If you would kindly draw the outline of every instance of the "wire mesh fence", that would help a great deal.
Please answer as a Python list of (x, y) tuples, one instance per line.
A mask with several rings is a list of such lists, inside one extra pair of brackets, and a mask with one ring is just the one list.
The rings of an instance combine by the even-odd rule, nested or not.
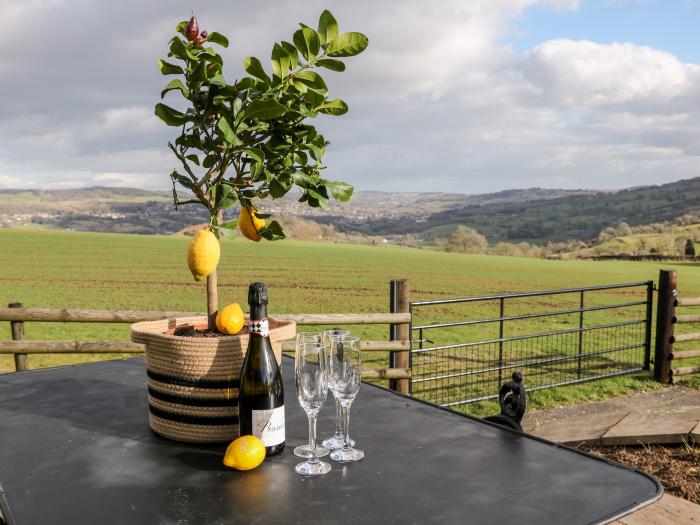
[(516, 370), (522, 371), (528, 390), (532, 391), (635, 372), (649, 367), (653, 281), (602, 286), (430, 301), (411, 302), (412, 324), (412, 346), (410, 360), (412, 376), (410, 387), (412, 395), (443, 406), (456, 408), (477, 402), (495, 399), (500, 385)]

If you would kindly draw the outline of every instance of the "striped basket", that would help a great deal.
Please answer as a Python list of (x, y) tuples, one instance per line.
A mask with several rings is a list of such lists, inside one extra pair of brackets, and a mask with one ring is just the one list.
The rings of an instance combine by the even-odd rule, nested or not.
[[(235, 336), (203, 338), (187, 337), (172, 335), (175, 329), (187, 326), (206, 329), (207, 317), (197, 316), (140, 322), (131, 325), (131, 341), (145, 345), (145, 351), (148, 382), (149, 422), (153, 431), (164, 437), (178, 441), (193, 443), (210, 443), (230, 441), (238, 436), (238, 392), (240, 371), (249, 340), (247, 328)], [(283, 322), (270, 319), (270, 338), (276, 358), (280, 364), (282, 341), (296, 337), (296, 326), (294, 322)]]

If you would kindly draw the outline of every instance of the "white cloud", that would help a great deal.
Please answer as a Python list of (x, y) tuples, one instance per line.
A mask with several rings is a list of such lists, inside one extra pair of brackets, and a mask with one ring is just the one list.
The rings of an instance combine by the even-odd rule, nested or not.
[[(312, 24), (322, 9), (329, 7), (340, 21), (341, 31), (360, 30), (370, 36), (369, 50), (347, 61), (346, 73), (325, 75), (333, 96), (347, 100), (351, 112), (340, 118), (321, 118), (315, 122), (332, 143), (327, 153), (328, 177), (352, 182), (361, 189), (485, 192), (511, 187), (553, 186), (606, 188), (667, 181), (696, 176), (700, 150), (700, 66), (684, 62), (662, 50), (631, 43), (604, 44), (563, 39), (544, 42), (523, 54), (502, 42), (517, 26), (520, 14), (536, 3), (559, 9), (578, 10), (580, 0), (444, 0), (428, 5), (422, 0), (295, 1), (283, 0), (256, 4), (239, 0), (210, 0), (197, 9), (201, 28), (227, 33), (233, 45), (223, 52), (227, 80), (240, 76), (242, 58), (252, 54), (266, 62), (273, 41), (290, 38), (299, 20)], [(165, 56), (167, 42), (177, 21), (188, 14), (191, 2), (180, 0), (106, 2), (95, 0), (1, 0), (0, 75), (21, 79), (9, 96), (0, 97), (0, 186), (64, 187), (95, 184), (124, 184), (168, 190), (170, 170), (178, 165), (165, 146), (178, 132), (157, 122), (152, 109), (166, 80), (155, 69), (156, 58)]]
[(524, 70), (528, 79), (542, 91), (543, 95), (565, 106), (577, 106), (618, 105), (631, 102), (646, 101), (653, 104), (667, 103), (675, 98), (686, 96), (698, 91), (700, 83), (700, 66), (683, 63), (673, 55), (653, 48), (626, 43), (600, 44), (586, 40), (578, 41), (559, 39), (542, 43), (527, 54), (524, 60)]

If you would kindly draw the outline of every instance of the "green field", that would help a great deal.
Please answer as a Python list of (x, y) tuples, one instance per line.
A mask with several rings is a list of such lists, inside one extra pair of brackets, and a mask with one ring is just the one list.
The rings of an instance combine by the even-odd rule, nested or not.
[[(698, 265), (625, 262), (563, 261), (455, 254), (391, 246), (362, 246), (292, 241), (252, 243), (241, 239), (223, 242), (219, 271), (221, 304), (246, 301), (247, 284), (260, 279), (270, 286), (271, 313), (344, 312), (348, 313), (387, 312), (389, 279), (409, 278), (413, 300), (419, 300), (606, 284), (656, 279), (660, 266), (678, 269), (680, 294), (700, 297), (700, 269)], [(205, 286), (192, 280), (184, 260), (189, 239), (177, 237), (81, 233), (15, 229), (0, 229), (0, 302), (4, 304), (17, 301), (32, 307), (202, 311), (205, 307)], [(536, 392), (531, 395), (531, 406), (547, 406), (609, 396), (635, 389), (656, 387), (646, 377), (637, 375)], [(26, 323), (27, 339), (128, 339), (128, 325), (61, 323)], [(420, 322), (442, 319), (460, 320), (465, 315), (491, 316), (494, 312), (439, 308), (426, 313)], [(100, 356), (31, 356), (29, 361), (32, 368), (104, 358)], [(533, 320), (521, 324), (519, 330), (539, 331), (573, 326), (566, 316), (552, 320)], [(387, 326), (350, 328), (367, 339), (387, 338)], [(550, 305), (539, 299), (519, 302), (511, 313), (539, 311)], [(619, 292), (594, 296), (590, 299), (606, 305), (620, 299)], [(12, 356), (0, 356), (0, 371), (13, 371)], [(465, 335), (456, 332), (444, 335), (444, 342), (457, 341)], [(9, 322), (0, 327), (0, 338), (9, 339)], [(470, 407), (471, 411), (493, 411), (493, 405)], [(589, 322), (605, 321), (604, 313), (595, 313)], [(490, 336), (481, 326), (473, 337)], [(371, 364), (379, 366), (387, 361), (381, 355)]]

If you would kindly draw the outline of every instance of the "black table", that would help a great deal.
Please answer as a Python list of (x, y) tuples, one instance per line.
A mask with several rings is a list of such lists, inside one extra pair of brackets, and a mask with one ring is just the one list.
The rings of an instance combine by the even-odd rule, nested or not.
[[(604, 523), (660, 498), (663, 489), (652, 477), (557, 445), (425, 404), (373, 386), (363, 385), (352, 410), (351, 433), (366, 454), (364, 461), (344, 466), (334, 463), (330, 474), (309, 480), (294, 473), (293, 447), (306, 441), (307, 421), (296, 400), (290, 359), (283, 365), (287, 400), (287, 449), (252, 472), (242, 473), (222, 467), (223, 446), (198, 446), (175, 443), (155, 436), (147, 425), (146, 377), (143, 359), (139, 358), (0, 375), (0, 506), (8, 523), (20, 525), (135, 524), (376, 524), (380, 523), (565, 524)], [(334, 412), (330, 398), (319, 419), (319, 434), (331, 432)]]

